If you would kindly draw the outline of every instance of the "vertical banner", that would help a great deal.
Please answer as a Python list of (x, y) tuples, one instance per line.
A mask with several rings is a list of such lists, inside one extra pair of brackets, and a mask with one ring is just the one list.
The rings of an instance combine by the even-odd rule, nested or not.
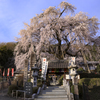
[(9, 76), (9, 73), (10, 71), (8, 67), (7, 76)]
[(46, 58), (42, 58), (42, 74), (41, 72), (42, 76), (40, 77), (44, 77), (42, 78), (46, 79), (46, 73), (45, 75), (46, 71), (46, 66), (47, 68), (46, 63)]
[(3, 75), (4, 77), (5, 75), (5, 70), (4, 68)]
[(12, 78), (14, 75), (14, 68), (12, 68)]
[(45, 75), (47, 72), (48, 66), (48, 62), (46, 62), (46, 64), (45, 68), (46, 66), (45, 71)]
[(43, 58), (42, 61), (42, 74), (46, 73), (45, 72), (46, 62), (46, 58)]
[(69, 57), (69, 66), (75, 64), (75, 57)]

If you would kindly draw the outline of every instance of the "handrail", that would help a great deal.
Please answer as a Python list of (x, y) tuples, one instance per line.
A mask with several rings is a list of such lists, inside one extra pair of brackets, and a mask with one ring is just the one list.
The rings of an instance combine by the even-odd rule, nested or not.
[(35, 99), (33, 98), (37, 97), (37, 95), (39, 95), (41, 91), (45, 89), (46, 85), (44, 84), (43, 83), (42, 87), (39, 87), (37, 93), (35, 93), (32, 95), (32, 99)]

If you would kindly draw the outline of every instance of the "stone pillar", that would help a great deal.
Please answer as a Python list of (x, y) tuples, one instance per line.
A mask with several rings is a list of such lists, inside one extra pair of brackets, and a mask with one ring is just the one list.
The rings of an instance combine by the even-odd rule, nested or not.
[[(30, 57), (30, 78), (32, 78), (32, 70), (31, 72), (32, 64), (32, 54)], [(32, 81), (32, 83), (33, 83), (33, 82)]]
[(74, 78), (74, 98), (75, 100), (79, 100), (79, 96), (78, 87), (78, 79), (76, 78)]
[(28, 77), (28, 59), (26, 59), (25, 61), (24, 74), (23, 85), (23, 87), (26, 81), (27, 83)]

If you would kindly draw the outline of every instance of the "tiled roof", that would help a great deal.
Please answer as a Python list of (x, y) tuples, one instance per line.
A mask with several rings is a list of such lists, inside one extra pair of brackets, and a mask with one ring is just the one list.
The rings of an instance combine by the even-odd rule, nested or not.
[[(99, 61), (87, 61), (88, 66), (89, 65), (94, 64), (99, 64)], [(84, 65), (84, 62), (80, 62), (79, 65)]]
[(53, 61), (49, 61), (48, 64), (48, 68), (68, 68), (68, 61), (66, 60), (55, 60)]

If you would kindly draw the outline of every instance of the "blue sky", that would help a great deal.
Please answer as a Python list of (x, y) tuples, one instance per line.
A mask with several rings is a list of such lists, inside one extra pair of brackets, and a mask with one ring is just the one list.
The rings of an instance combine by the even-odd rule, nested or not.
[[(29, 24), (30, 23), (30, 19), (36, 15), (37, 14), (39, 14), (43, 12), (42, 9), (44, 9), (44, 10), (50, 6), (57, 6), (62, 2), (60, 1), (65, 1), (63, 0), (0, 0), (0, 42), (15, 42), (14, 37), (19, 37), (19, 35), (18, 34), (21, 29), (24, 29), (24, 24), (23, 24), (24, 22)], [(71, 3), (73, 5), (77, 8), (75, 11), (75, 13), (77, 13), (81, 11), (83, 12), (87, 12), (89, 15), (87, 16), (91, 17), (96, 16), (99, 20), (100, 22), (100, 0), (67, 0), (67, 2)], [(98, 35), (100, 34), (98, 31)]]

